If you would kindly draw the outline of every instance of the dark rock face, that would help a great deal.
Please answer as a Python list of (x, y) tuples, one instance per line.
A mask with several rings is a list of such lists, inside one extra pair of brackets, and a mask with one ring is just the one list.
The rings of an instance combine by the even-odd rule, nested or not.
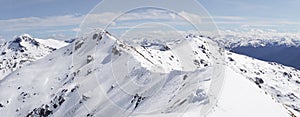
[(9, 44), (8, 48), (15, 51), (25, 52), (27, 50), (26, 47), (21, 44), (22, 41), (27, 42), (33, 46), (37, 46), (36, 47), (40, 46), (40, 43), (36, 41), (36, 40), (31, 37), (24, 35), (19, 37), (18, 37), (9, 43)]
[(19, 43), (23, 41), (22, 40), (21, 37), (19, 37), (17, 38), (11, 42), (15, 43)]

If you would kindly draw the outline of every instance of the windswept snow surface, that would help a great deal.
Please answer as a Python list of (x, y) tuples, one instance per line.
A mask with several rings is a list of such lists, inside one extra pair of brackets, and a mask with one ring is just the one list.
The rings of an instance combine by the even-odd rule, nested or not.
[(67, 45), (69, 44), (67, 43), (66, 42), (53, 39), (34, 39), (36, 40), (40, 43), (44, 45), (46, 45), (50, 47), (58, 49)]
[[(261, 116), (266, 115), (282, 117), (292, 114), (299, 116), (299, 93), (299, 79), (300, 71), (279, 64), (263, 62), (252, 58), (232, 53), (216, 46), (208, 38), (195, 36), (188, 36), (182, 40), (157, 44), (153, 42), (144, 43), (139, 46), (132, 46), (128, 43), (123, 42), (105, 31), (96, 31), (74, 41), (72, 45), (67, 46), (55, 51), (51, 54), (20, 69), (13, 72), (0, 81), (0, 115), (12, 117), (17, 116), (39, 116), (70, 117), (78, 116), (119, 117), (134, 116), (138, 117), (147, 116), (198, 116), (205, 114), (209, 116)], [(210, 94), (209, 90), (212, 83), (214, 73), (218, 73), (220, 77), (225, 77), (225, 83), (219, 102), (207, 113), (201, 113), (205, 107), (213, 102), (215, 95)], [(225, 75), (214, 71), (213, 64), (216, 60), (218, 65), (225, 65)], [(225, 59), (216, 57), (219, 54), (226, 56)], [(184, 56), (179, 54), (185, 52)]]

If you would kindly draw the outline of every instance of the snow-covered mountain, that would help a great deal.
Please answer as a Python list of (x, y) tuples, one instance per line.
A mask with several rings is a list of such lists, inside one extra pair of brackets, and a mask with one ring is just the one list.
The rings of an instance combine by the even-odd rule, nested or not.
[[(74, 41), (73, 44), (62, 48), (37, 61), (10, 74), (0, 81), (0, 115), (7, 116), (58, 116), (71, 117), (75, 116), (120, 117), (132, 116), (136, 117), (151, 116), (177, 116), (198, 117), (202, 114), (212, 117), (227, 116), (276, 116), (280, 117), (296, 115), (300, 117), (300, 89), (300, 72), (298, 70), (278, 64), (265, 62), (241, 55), (230, 52), (219, 47), (210, 39), (202, 36), (194, 36), (190, 35), (183, 39), (162, 43), (143, 41), (133, 47), (131, 43), (125, 42), (104, 31), (96, 31)], [(221, 81), (225, 78), (222, 94), (216, 105), (214, 105), (214, 101), (220, 96), (209, 91), (216, 81)], [(210, 111), (203, 113), (204, 109), (209, 107)], [(222, 82), (216, 85), (222, 85)]]
[(15, 38), (14, 40), (5, 42), (0, 45), (0, 80), (7, 75), (12, 72), (33, 61), (35, 61), (41, 58), (42, 58), (55, 50), (67, 45), (68, 44), (64, 42), (51, 39), (46, 40), (33, 38), (28, 34), (24, 34)]

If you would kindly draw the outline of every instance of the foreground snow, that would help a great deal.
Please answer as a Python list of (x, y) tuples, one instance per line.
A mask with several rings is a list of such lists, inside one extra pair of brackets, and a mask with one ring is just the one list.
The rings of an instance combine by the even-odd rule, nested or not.
[[(237, 73), (230, 68), (226, 66), (225, 74), (225, 78), (224, 85), (222, 89), (222, 93), (219, 99), (217, 104), (207, 115), (207, 117), (269, 117), (267, 116), (276, 117), (290, 117), (289, 113), (280, 103), (276, 103), (260, 89), (258, 89), (256, 85), (252, 83), (243, 76)], [(194, 108), (184, 113), (180, 114), (180, 117), (199, 117), (201, 108), (195, 106)], [(131, 116), (134, 117), (171, 117), (178, 116), (178, 114), (159, 114), (157, 115), (147, 115)]]
[(231, 69), (227, 67), (225, 78), (226, 78), (225, 82), (220, 99), (219, 98), (218, 103), (211, 113), (210, 113), (208, 117), (223, 117), (221, 116), (228, 117), (286, 117), (290, 116), (289, 113), (284, 107), (281, 103), (276, 103), (270, 96), (266, 95), (264, 91), (259, 89), (256, 85), (252, 83), (248, 80), (242, 75), (235, 72)]

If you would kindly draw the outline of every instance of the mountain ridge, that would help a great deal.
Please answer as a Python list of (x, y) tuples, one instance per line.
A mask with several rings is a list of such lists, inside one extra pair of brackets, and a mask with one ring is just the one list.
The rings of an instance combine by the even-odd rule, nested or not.
[[(273, 98), (266, 98), (269, 103), (277, 101), (283, 106), (275, 105), (275, 108), (281, 110), (280, 115), (285, 113), (285, 117), (289, 114), (299, 115), (299, 92), (299, 71), (279, 64), (265, 62), (241, 55), (235, 54), (209, 43), (209, 38), (197, 36), (192, 36), (185, 38), (178, 44), (170, 43), (160, 47), (168, 46), (168, 50), (150, 46), (156, 44), (149, 44), (133, 47), (125, 43), (120, 41), (105, 31), (96, 31), (74, 41), (72, 45), (59, 49), (46, 57), (10, 74), (6, 79), (0, 82), (0, 105), (1, 103), (0, 113), (9, 116), (100, 116), (142, 116), (144, 112), (162, 116), (170, 114), (183, 113), (191, 107), (200, 108), (212, 101), (212, 97), (208, 90), (214, 78), (211, 78), (213, 71), (212, 66), (215, 59), (219, 59), (217, 64), (229, 66), (225, 68), (235, 72), (252, 85), (257, 86), (256, 92), (259, 90), (269, 95), (264, 94), (260, 96), (272, 96)], [(176, 55), (170, 50), (177, 50), (180, 54), (181, 50), (187, 50), (183, 56)], [(219, 110), (219, 108), (210, 110), (211, 114)], [(218, 58), (216, 54), (222, 54), (225, 58)], [(38, 69), (40, 73), (31, 74)], [(257, 106), (257, 110), (264, 110)], [(213, 52), (214, 47), (218, 53)], [(124, 69), (129, 69), (125, 73)], [(7, 93), (8, 91), (17, 93)], [(19, 80), (18, 77), (24, 77)], [(246, 104), (244, 108), (248, 108)], [(187, 41), (190, 45), (186, 44)]]

